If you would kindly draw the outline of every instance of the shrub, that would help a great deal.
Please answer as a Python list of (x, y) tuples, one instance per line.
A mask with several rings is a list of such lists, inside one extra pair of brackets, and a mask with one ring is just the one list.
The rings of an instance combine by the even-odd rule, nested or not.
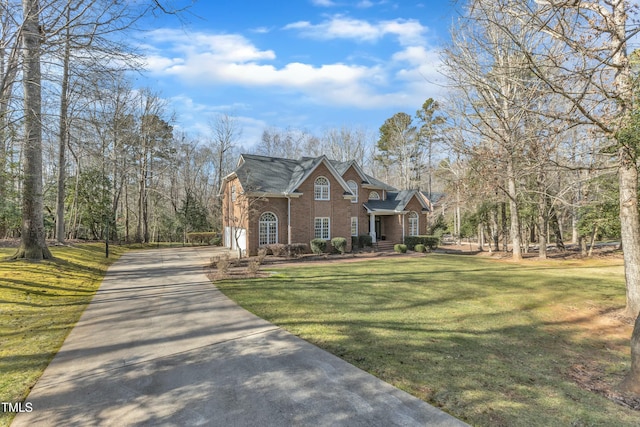
[(256, 276), (260, 269), (260, 265), (261, 263), (259, 259), (258, 258), (254, 258), (248, 261), (247, 269), (248, 273), (252, 276)]
[(359, 235), (358, 238), (358, 246), (361, 248), (367, 247), (371, 247), (373, 246), (372, 237), (369, 235)]
[(426, 239), (425, 245), (430, 249), (428, 250), (433, 250), (437, 249), (440, 244), (440, 237), (436, 236), (426, 236), (425, 235)]
[(191, 233), (187, 233), (187, 238), (188, 242), (194, 244), (194, 243), (220, 246), (222, 245), (222, 239), (219, 233), (211, 232), (193, 232)]
[(420, 253), (424, 253), (426, 249), (424, 244), (416, 244), (414, 248), (415, 251)]
[(309, 249), (308, 250), (308, 245), (304, 243), (294, 243), (290, 245), (287, 245), (287, 253), (289, 257), (298, 257), (305, 253), (308, 253)]
[(406, 253), (407, 251), (407, 245), (403, 244), (395, 244), (394, 247), (394, 251), (398, 253)]
[(439, 246), (440, 242), (440, 238), (436, 236), (421, 235), (419, 236), (405, 236), (404, 242), (409, 250), (414, 250), (417, 244), (421, 244), (430, 250), (434, 250)]
[(268, 253), (268, 252), (267, 248), (263, 247), (262, 247), (258, 249), (257, 254), (257, 258), (261, 264), (262, 263), (263, 263)]
[(359, 240), (358, 236), (351, 236), (352, 249), (360, 248), (359, 247)]
[[(308, 245), (304, 243), (294, 243), (292, 244), (272, 244), (266, 245), (261, 248), (265, 250), (266, 254), (270, 254), (274, 256), (297, 257), (305, 253), (308, 253)], [(260, 255), (260, 248), (257, 254)]]
[(230, 268), (232, 263), (229, 254), (225, 254), (217, 258), (216, 263), (217, 270), (220, 275), (224, 275), (228, 274)]
[(340, 254), (344, 254), (346, 250), (347, 242), (346, 238), (342, 237), (336, 237), (332, 239), (331, 240), (331, 244)]
[(327, 242), (323, 239), (316, 238), (312, 240), (311, 239), (310, 245), (311, 249), (314, 254), (321, 254), (325, 252)]
[(264, 246), (273, 254), (271, 255), (279, 257), (281, 256), (285, 256), (286, 254), (286, 249), (287, 249), (285, 244), (275, 243), (277, 244), (271, 244)]

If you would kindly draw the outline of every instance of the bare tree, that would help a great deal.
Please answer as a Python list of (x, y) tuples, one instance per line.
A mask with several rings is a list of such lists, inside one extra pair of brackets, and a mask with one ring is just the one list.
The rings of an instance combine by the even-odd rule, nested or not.
[(224, 166), (242, 134), (242, 129), (237, 119), (233, 116), (226, 114), (221, 114), (215, 116), (210, 123), (210, 128), (212, 132), (213, 136), (212, 142), (217, 162), (217, 188), (220, 188), (225, 172)]
[[(220, 114), (213, 117), (209, 125), (213, 135), (211, 141), (211, 150), (216, 160), (216, 188), (221, 189), (223, 178), (230, 170), (230, 162), (237, 143), (242, 133), (242, 129), (236, 117), (225, 114)], [(221, 214), (222, 204), (218, 200), (216, 212), (216, 227), (221, 227)]]
[[(535, 43), (536, 39), (531, 37), (533, 30), (521, 25), (518, 21), (503, 14), (493, 1), (477, 0), (470, 3), (465, 21), (460, 23), (452, 33), (452, 43), (444, 53), (445, 72), (457, 89), (456, 95), (464, 99), (464, 103), (452, 104), (462, 106), (458, 114), (465, 119), (468, 131), (465, 151), (470, 155), (479, 156), (496, 165), (494, 170), (502, 176), (504, 184), (498, 186), (508, 198), (510, 209), (512, 251), (514, 260), (521, 259), (520, 195), (521, 191), (522, 161), (530, 132), (527, 128), (527, 113), (538, 94), (538, 84), (528, 70), (522, 46), (528, 40)], [(509, 36), (502, 31), (501, 27), (508, 27), (513, 32)]]
[(13, 257), (39, 260), (53, 258), (45, 242), (43, 210), (42, 153), (42, 132), (41, 69), (40, 65), (41, 47), (40, 6), (38, 0), (22, 0), (24, 17), (22, 38), (24, 51), (23, 74), (25, 122), (24, 131), (24, 142), (25, 146), (22, 223), (21, 245)]
[[(545, 116), (566, 120), (567, 126), (584, 125), (599, 130), (610, 142), (609, 152), (616, 154), (618, 171), (620, 218), (627, 295), (626, 314), (637, 318), (631, 342), (632, 365), (630, 372), (621, 386), (624, 390), (640, 394), (640, 219), (638, 208), (638, 172), (637, 163), (639, 142), (637, 130), (637, 97), (634, 91), (634, 81), (627, 49), (628, 40), (640, 32), (640, 26), (630, 18), (635, 12), (635, 6), (631, 1), (561, 0), (531, 0), (527, 1), (495, 0), (490, 3), (479, 0), (471, 2), (472, 8), (481, 7), (486, 18), (501, 35), (519, 48), (524, 66), (548, 92), (564, 102), (548, 103), (538, 112)], [(527, 40), (520, 36), (523, 28), (528, 29), (530, 36)]]
[(367, 146), (371, 144), (367, 132), (363, 129), (351, 128), (344, 126), (340, 128), (334, 128), (326, 130), (320, 138), (316, 146), (316, 150), (321, 150), (324, 155), (333, 160), (344, 161), (357, 160), (361, 166), (366, 167), (367, 155)]

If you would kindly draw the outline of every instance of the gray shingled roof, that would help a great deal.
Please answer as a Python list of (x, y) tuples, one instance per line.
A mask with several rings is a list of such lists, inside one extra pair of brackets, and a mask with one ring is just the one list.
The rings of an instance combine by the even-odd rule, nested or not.
[[(296, 191), (302, 180), (307, 175), (323, 160), (324, 156), (314, 158), (304, 157), (298, 160), (247, 154), (242, 154), (243, 162), (235, 171), (245, 191), (278, 194), (292, 193)], [(331, 166), (342, 176), (354, 162), (350, 161), (344, 162), (329, 160)], [(366, 183), (387, 191), (397, 191), (396, 189), (368, 175), (365, 175)], [(406, 192), (398, 192), (402, 197), (398, 200), (374, 201), (378, 203), (384, 203), (388, 206), (402, 204)], [(394, 209), (385, 207), (381, 209)]]
[(399, 212), (404, 211), (406, 206), (413, 196), (417, 195), (418, 191), (416, 190), (403, 190), (399, 191), (387, 191), (387, 200), (369, 200), (364, 203), (364, 206), (371, 211), (392, 211)]
[(277, 193), (283, 193), (288, 189), (292, 177), (299, 166), (298, 162), (288, 159), (242, 154), (244, 161), (235, 171), (245, 191), (252, 192)]

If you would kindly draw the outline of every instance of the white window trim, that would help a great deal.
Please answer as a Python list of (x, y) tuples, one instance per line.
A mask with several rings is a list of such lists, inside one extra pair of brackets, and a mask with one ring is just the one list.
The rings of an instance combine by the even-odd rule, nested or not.
[[(351, 236), (358, 236), (358, 229), (359, 221), (358, 223), (358, 218), (357, 216), (355, 217), (351, 217)], [(354, 226), (355, 228), (355, 234), (354, 231)]]
[[(259, 246), (278, 243), (278, 218), (276, 214), (272, 212), (268, 211), (261, 214), (259, 218), (258, 225), (258, 234)], [(270, 243), (269, 238), (269, 228), (267, 228), (266, 233), (266, 243), (262, 239), (262, 226), (263, 222), (267, 224), (275, 224), (275, 241)], [(273, 221), (263, 221), (262, 219), (265, 214), (271, 214), (276, 219)]]
[[(329, 217), (314, 217), (314, 238), (318, 238), (326, 240), (331, 240), (331, 229), (330, 224), (331, 222)], [(320, 229), (317, 226), (320, 220)], [(319, 229), (321, 235), (318, 237), (318, 232)], [(326, 223), (326, 229), (325, 226), (325, 221)]]
[[(357, 203), (358, 201), (358, 185), (355, 181), (351, 180), (350, 179), (347, 183), (350, 189), (355, 196), (355, 198), (351, 200), (351, 203)], [(353, 183), (353, 188), (352, 186)]]
[[(371, 191), (369, 194), (368, 200), (381, 200), (380, 194), (376, 191)], [(371, 196), (375, 194), (378, 197), (373, 197)]]
[[(420, 234), (419, 231), (420, 231), (419, 226), (419, 216), (416, 211), (412, 211), (407, 215), (408, 219), (409, 231), (409, 236), (416, 236)], [(415, 230), (412, 224), (412, 222), (415, 222)]]
[[(326, 201), (330, 200), (330, 183), (329, 179), (323, 176), (320, 176), (315, 179), (314, 184), (314, 200)], [(320, 179), (326, 180), (326, 184), (317, 184)], [(320, 190), (320, 195), (318, 195), (318, 190)], [(325, 193), (326, 190), (326, 195)]]

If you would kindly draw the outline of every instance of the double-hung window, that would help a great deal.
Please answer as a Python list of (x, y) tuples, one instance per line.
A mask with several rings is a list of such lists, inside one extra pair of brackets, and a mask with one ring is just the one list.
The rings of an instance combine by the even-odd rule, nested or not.
[(314, 187), (314, 192), (315, 200), (330, 200), (330, 185), (328, 180), (325, 176), (320, 176), (315, 180)]
[(351, 236), (358, 236), (358, 217), (351, 217)]
[(330, 218), (326, 217), (316, 217), (314, 221), (314, 234), (315, 238), (323, 239), (326, 240), (330, 240)]
[(353, 203), (357, 203), (358, 199), (358, 186), (356, 182), (352, 180), (349, 180), (347, 183), (351, 191), (355, 196), (355, 198), (350, 201)]
[(417, 213), (412, 211), (408, 215), (409, 231), (409, 235), (411, 236), (415, 236), (419, 235), (419, 217)]

